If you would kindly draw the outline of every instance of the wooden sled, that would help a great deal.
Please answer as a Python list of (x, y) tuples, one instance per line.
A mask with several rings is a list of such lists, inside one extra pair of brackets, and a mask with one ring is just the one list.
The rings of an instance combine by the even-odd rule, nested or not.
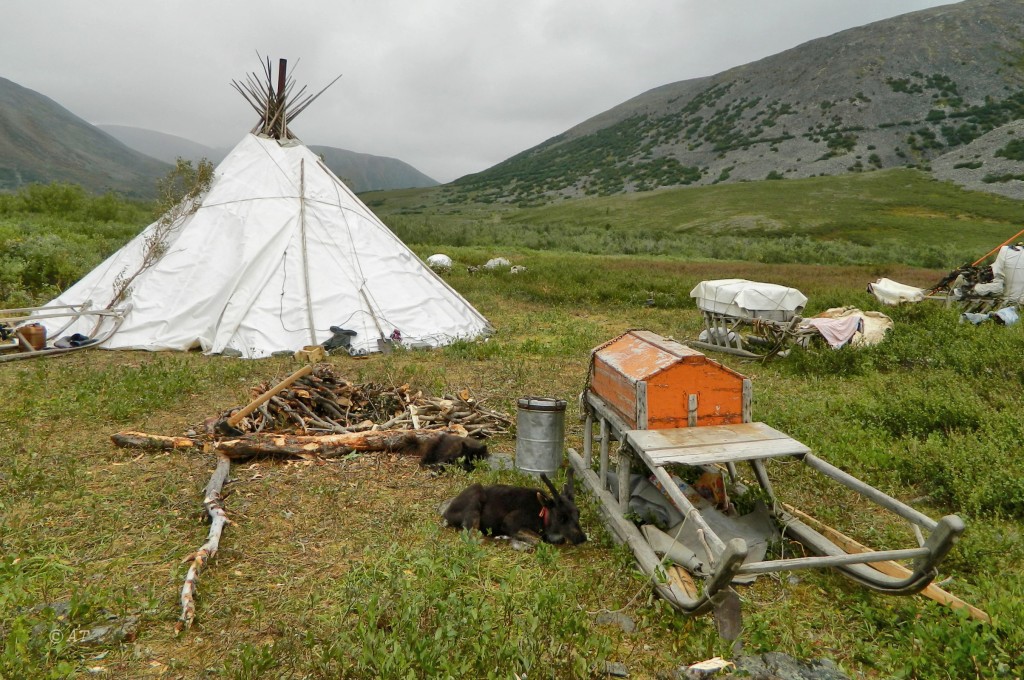
[(794, 345), (803, 344), (814, 334), (800, 329), (800, 323), (804, 320), (799, 316), (793, 316), (789, 321), (777, 321), (752, 317), (743, 317), (702, 310), (705, 330), (701, 335), (702, 339), (687, 341), (688, 345), (702, 349), (726, 353), (747, 358), (765, 359), (776, 356), (785, 357)]
[[(570, 448), (569, 461), (600, 504), (606, 523), (617, 538), (630, 546), (642, 570), (651, 578), (658, 593), (683, 614), (702, 614), (723, 601), (728, 585), (739, 577), (798, 569), (833, 568), (871, 590), (896, 595), (914, 594), (926, 588), (937, 575), (937, 567), (964, 531), (964, 521), (952, 514), (937, 521), (815, 456), (806, 445), (763, 423), (751, 421), (751, 388), (749, 379), (677, 343), (645, 331), (632, 331), (594, 350), (588, 386), (581, 396), (581, 406), (586, 415), (582, 455)], [(775, 458), (796, 460), (887, 510), (910, 524), (918, 545), (898, 550), (851, 552), (812, 527), (778, 499), (764, 463)], [(769, 505), (770, 519), (785, 529), (784, 534), (804, 544), (814, 556), (771, 560), (748, 560), (748, 545), (741, 537), (723, 541), (673, 479), (667, 466), (696, 466), (714, 470), (722, 467), (734, 487), (741, 485), (737, 464), (747, 464)], [(629, 517), (631, 484), (617, 482), (631, 479), (632, 470), (653, 478), (670, 505), (695, 527), (707, 554), (697, 556), (711, 568), (697, 593), (670, 578), (668, 564), (658, 555), (643, 533)], [(893, 577), (868, 565), (895, 560), (913, 560), (910, 568)], [(619, 496), (612, 494), (609, 453), (612, 440), (618, 442), (615, 480)], [(598, 442), (597, 470), (594, 465), (594, 440)]]
[(703, 316), (704, 330), (696, 340), (687, 343), (693, 347), (732, 354), (741, 357), (762, 359), (774, 356), (785, 356), (795, 342), (806, 342), (808, 334), (799, 329), (802, 319), (799, 315), (808, 298), (795, 289), (775, 284), (736, 279), (701, 281), (690, 293)]

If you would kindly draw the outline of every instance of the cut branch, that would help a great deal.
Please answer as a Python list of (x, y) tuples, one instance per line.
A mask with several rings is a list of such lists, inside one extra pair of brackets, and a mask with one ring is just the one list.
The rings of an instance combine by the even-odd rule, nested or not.
[(166, 436), (134, 431), (122, 431), (111, 436), (112, 442), (119, 447), (132, 448), (155, 451), (192, 448), (198, 446), (197, 442), (187, 437), (173, 436)]
[(195, 619), (195, 595), (198, 579), (207, 562), (214, 557), (218, 549), (223, 528), (229, 521), (221, 503), (222, 499), (222, 488), (230, 471), (231, 459), (226, 455), (218, 454), (218, 464), (206, 488), (203, 504), (211, 522), (207, 540), (198, 551), (185, 560), (191, 562), (181, 593), (180, 601), (182, 606), (182, 612), (175, 627), (176, 634), (189, 629)]

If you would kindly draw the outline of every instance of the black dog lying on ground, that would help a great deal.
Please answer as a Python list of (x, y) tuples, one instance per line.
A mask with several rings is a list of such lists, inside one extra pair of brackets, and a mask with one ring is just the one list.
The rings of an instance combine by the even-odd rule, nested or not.
[(565, 486), (560, 494), (545, 473), (540, 477), (551, 492), (551, 498), (539, 489), (504, 485), (483, 486), (475, 484), (465, 489), (443, 509), (442, 515), (449, 526), (468, 530), (475, 529), (492, 536), (504, 535), (519, 541), (534, 544), (539, 540), (555, 544), (566, 542), (578, 544), (587, 540), (579, 522), (579, 511), (574, 502), (574, 471), (570, 467)]
[(421, 466), (439, 466), (456, 463), (460, 463), (467, 471), (472, 470), (476, 460), (488, 457), (488, 449), (485, 443), (472, 437), (463, 437), (446, 433), (442, 433), (435, 436), (419, 438), (414, 435), (410, 436), (408, 452), (419, 456)]

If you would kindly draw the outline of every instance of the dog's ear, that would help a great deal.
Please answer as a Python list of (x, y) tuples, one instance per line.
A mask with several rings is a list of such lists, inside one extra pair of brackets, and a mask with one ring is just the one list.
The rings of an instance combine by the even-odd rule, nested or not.
[(571, 465), (567, 472), (566, 482), (563, 488), (563, 496), (569, 500), (574, 501), (575, 488), (574, 475), (574, 469)]

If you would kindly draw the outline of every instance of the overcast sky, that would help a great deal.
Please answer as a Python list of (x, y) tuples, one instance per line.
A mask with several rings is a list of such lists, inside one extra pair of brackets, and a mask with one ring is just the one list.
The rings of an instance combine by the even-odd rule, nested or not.
[(256, 54), (287, 59), (297, 81), (316, 92), (339, 74), (343, 77), (291, 125), (302, 141), (401, 159), (442, 183), (490, 167), (644, 91), (671, 82), (710, 75), (851, 27), (950, 2), (945, 0), (300, 0), (285, 3), (265, 0), (4, 0), (0, 12), (0, 76), (46, 95), (90, 123), (131, 125), (176, 135), (211, 146), (231, 147), (255, 124), (254, 113), (229, 84), (260, 68)]

